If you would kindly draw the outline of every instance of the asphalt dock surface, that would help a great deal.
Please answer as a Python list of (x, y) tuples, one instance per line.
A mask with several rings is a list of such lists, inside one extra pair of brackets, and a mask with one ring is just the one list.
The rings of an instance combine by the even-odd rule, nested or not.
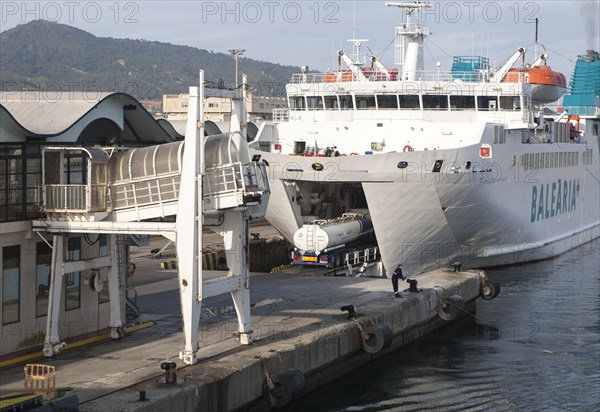
[[(334, 277), (305, 268), (273, 274), (255, 274), (251, 276), (253, 342), (252, 346), (240, 346), (233, 336), (237, 329), (237, 317), (229, 294), (205, 300), (199, 330), (200, 348), (198, 365), (186, 366), (177, 358), (183, 346), (177, 275), (175, 270), (160, 270), (158, 260), (143, 257), (141, 251), (138, 255), (136, 283), (141, 314), (137, 321), (152, 322), (153, 326), (130, 334), (119, 340), (95, 344), (63, 352), (54, 358), (30, 362), (54, 365), (57, 371), (57, 387), (73, 388), (67, 395), (78, 395), (81, 411), (201, 411), (264, 410), (271, 407), (268, 396), (264, 397), (265, 373), (273, 374), (292, 367), (305, 375), (304, 391), (308, 391), (341, 376), (379, 356), (384, 355), (447, 323), (439, 318), (437, 311), (440, 298), (460, 294), (467, 303), (468, 311), (474, 311), (474, 300), (480, 295), (480, 273), (475, 271), (457, 273), (447, 270), (440, 270), (418, 276), (420, 293), (403, 292), (401, 298), (395, 298), (389, 279)], [(356, 305), (359, 323), (365, 328), (374, 324), (385, 324), (393, 330), (394, 341), (376, 354), (365, 352), (358, 326), (340, 307), (350, 304)], [(0, 391), (23, 391), (23, 365), (1, 371)], [(165, 373), (160, 366), (164, 361), (177, 362), (177, 384), (164, 384)], [(205, 277), (221, 277), (224, 273), (208, 272)], [(141, 391), (145, 391), (148, 401), (139, 401)]]

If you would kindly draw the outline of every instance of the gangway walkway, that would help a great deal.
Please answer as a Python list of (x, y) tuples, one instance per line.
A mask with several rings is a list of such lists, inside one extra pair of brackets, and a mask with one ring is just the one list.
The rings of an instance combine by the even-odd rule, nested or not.
[[(65, 345), (58, 337), (58, 321), (63, 274), (75, 271), (110, 268), (108, 283), (111, 306), (111, 330), (115, 340), (124, 333), (121, 318), (121, 293), (124, 276), (132, 270), (126, 249), (119, 240), (119, 236), (133, 234), (161, 235), (176, 243), (177, 248), (185, 342), (181, 357), (187, 363), (196, 363), (195, 353), (198, 349), (198, 326), (202, 299), (231, 291), (238, 316), (239, 326), (238, 337), (242, 344), (251, 343), (247, 246), (248, 238), (248, 219), (264, 217), (269, 195), (269, 188), (265, 164), (258, 157), (251, 160), (245, 134), (245, 108), (247, 79), (234, 102), (231, 128), (234, 132), (204, 138), (203, 112), (204, 80), (201, 72), (200, 88), (190, 88), (188, 123), (185, 141), (140, 148), (45, 147), (42, 151), (42, 169), (41, 206), (44, 218), (34, 222), (34, 230), (53, 234), (53, 255), (51, 273), (48, 322), (44, 352), (46, 356), (55, 356)], [(223, 236), (230, 273), (223, 278), (202, 282), (202, 226), (205, 222)], [(106, 234), (110, 236), (110, 256), (84, 261), (66, 262), (63, 249), (64, 235), (71, 233), (87, 233)], [(81, 162), (80, 176), (72, 176), (69, 165), (73, 157)]]

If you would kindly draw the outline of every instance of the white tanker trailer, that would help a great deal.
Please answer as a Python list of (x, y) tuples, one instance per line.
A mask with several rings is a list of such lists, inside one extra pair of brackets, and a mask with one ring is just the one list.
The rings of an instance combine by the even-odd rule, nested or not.
[(296, 248), (293, 253), (293, 264), (325, 266), (330, 267), (336, 267), (341, 265), (342, 255), (354, 249), (353, 247), (366, 236), (373, 233), (373, 225), (368, 215), (356, 213), (345, 213), (342, 217), (330, 220), (317, 220), (312, 224), (306, 224), (295, 232), (293, 239)]

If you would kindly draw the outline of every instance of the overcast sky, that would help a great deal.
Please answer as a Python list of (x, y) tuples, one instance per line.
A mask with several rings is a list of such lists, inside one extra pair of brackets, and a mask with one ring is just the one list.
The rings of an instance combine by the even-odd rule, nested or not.
[[(394, 40), (394, 26), (402, 20), (401, 9), (385, 7), (383, 0), (355, 1), (201, 1), (56, 1), (30, 2), (1, 0), (1, 31), (35, 19), (45, 19), (78, 27), (97, 36), (151, 40), (196, 47), (223, 53), (233, 48), (245, 49), (245, 57), (289, 65), (307, 65), (312, 69), (324, 71), (337, 65), (334, 51), (343, 48), (350, 51), (351, 47), (346, 40), (352, 38), (354, 29), (356, 38), (369, 39), (368, 46), (388, 67), (394, 64), (394, 47), (385, 48)], [(600, 0), (490, 1), (445, 1), (430, 1), (432, 6), (420, 19), (430, 27), (433, 34), (426, 43), (425, 56), (426, 68), (435, 70), (435, 61), (441, 61), (443, 70), (449, 70), (453, 55), (485, 55), (498, 65), (520, 46), (534, 44), (535, 18), (540, 20), (539, 39), (547, 48), (550, 65), (570, 77), (574, 59), (588, 48), (599, 49), (598, 33)], [(528, 61), (533, 62), (533, 53), (528, 53)]]

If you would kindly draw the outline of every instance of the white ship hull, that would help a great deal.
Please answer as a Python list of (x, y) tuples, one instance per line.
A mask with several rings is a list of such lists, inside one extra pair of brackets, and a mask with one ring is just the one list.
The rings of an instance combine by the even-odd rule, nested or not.
[[(289, 240), (304, 222), (297, 198), (307, 195), (297, 187), (307, 183), (313, 188), (324, 185), (360, 184), (364, 192), (385, 268), (392, 268), (403, 262), (406, 273), (415, 274), (458, 261), (465, 267), (486, 267), (528, 262), (552, 257), (600, 236), (600, 176), (598, 160), (598, 138), (585, 144), (536, 144), (508, 143), (493, 146), (493, 159), (479, 158), (479, 144), (456, 149), (329, 158), (295, 157), (271, 153), (260, 153), (270, 164), (272, 194), (267, 213), (268, 220)], [(517, 163), (513, 166), (513, 159), (522, 159), (521, 155), (538, 153), (559, 157), (561, 153), (573, 153), (572, 158), (578, 157), (578, 165), (530, 170)], [(581, 161), (586, 150), (593, 150), (592, 163), (584, 166)], [(445, 160), (440, 173), (431, 172), (437, 160)], [(323, 171), (317, 172), (311, 166), (316, 163), (323, 165)], [(408, 162), (409, 166), (401, 171), (398, 167), (399, 162)], [(469, 171), (464, 166), (468, 160), (472, 163)], [(462, 165), (460, 171), (451, 165)]]
[[(540, 67), (532, 78), (533, 70), (510, 70), (519, 59), (524, 67), (526, 49), (521, 47), (499, 67), (488, 72), (487, 59), (477, 56), (459, 58), (451, 73), (425, 72), (419, 51), (430, 32), (417, 18), (425, 3), (386, 3), (404, 10), (405, 22), (396, 28), (396, 50), (403, 50), (402, 71), (386, 68), (375, 55), (366, 60), (359, 52), (362, 40), (353, 40), (353, 55), (340, 49), (338, 71), (316, 74), (305, 69), (286, 86), (290, 109), (274, 110), (273, 123), (263, 123), (252, 146), (269, 164), (272, 191), (266, 217), (290, 242), (297, 229), (318, 219), (335, 219), (347, 212), (362, 210), (370, 216), (381, 257), (388, 274), (402, 262), (405, 274), (413, 275), (458, 261), (466, 268), (496, 266), (539, 260), (554, 256), (600, 236), (600, 185), (599, 144), (600, 110), (598, 97), (575, 97), (576, 104), (586, 103), (585, 118), (539, 106), (540, 101), (558, 98), (567, 90), (561, 87), (539, 87), (549, 75), (556, 77), (550, 84), (561, 85), (561, 75)], [(583, 67), (576, 81), (587, 83), (573, 88), (580, 93), (595, 89), (594, 65)], [(591, 51), (577, 61), (587, 66), (600, 58), (597, 52)], [(540, 56), (534, 66), (546, 61), (546, 56)]]

